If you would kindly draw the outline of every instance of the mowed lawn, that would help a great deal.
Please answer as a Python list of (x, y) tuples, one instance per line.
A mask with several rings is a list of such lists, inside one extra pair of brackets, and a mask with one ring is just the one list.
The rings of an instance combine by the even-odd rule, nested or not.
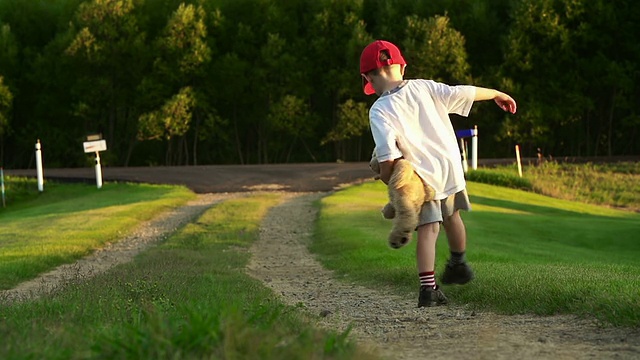
[[(8, 183), (8, 196), (15, 196), (21, 198), (0, 211), (0, 290), (12, 288), (21, 282), (30, 279), (59, 265), (72, 262), (109, 243), (121, 239), (142, 222), (172, 208), (183, 205), (190, 199), (195, 198), (195, 194), (185, 187), (121, 183), (110, 183), (99, 190), (94, 186), (83, 184), (65, 184), (50, 182), (42, 193), (36, 193), (35, 182), (19, 179)], [(16, 189), (10, 188), (15, 185)]]
[[(346, 359), (373, 358), (349, 341), (348, 333), (318, 332), (297, 309), (284, 306), (271, 291), (243, 271), (250, 256), (246, 249), (258, 238), (260, 222), (267, 211), (281, 201), (277, 192), (221, 202), (161, 244), (136, 257), (135, 261), (117, 267), (86, 282), (75, 283), (59, 293), (32, 301), (0, 307), (0, 333), (4, 346), (0, 347), (0, 358), (262, 358), (323, 358)], [(640, 270), (638, 237), (640, 214), (548, 197), (533, 193), (471, 182), (468, 186), (474, 210), (463, 215), (469, 234), (468, 258), (478, 277), (468, 285), (443, 287), (453, 305), (506, 313), (573, 314), (599, 320), (603, 325), (640, 327)], [(112, 183), (99, 191), (90, 186), (58, 184), (45, 194), (29, 196), (0, 213), (0, 257), (7, 265), (21, 257), (22, 265), (0, 266), (5, 275), (16, 273), (11, 281), (19, 282), (43, 270), (80, 257), (112, 239), (120, 238), (137, 224), (169, 208), (185, 203), (195, 195), (185, 188)], [(389, 291), (416, 298), (418, 283), (415, 267), (415, 241), (398, 251), (388, 247), (386, 238), (392, 222), (383, 219), (379, 211), (388, 198), (382, 182), (369, 182), (332, 193), (319, 201), (320, 211), (311, 248), (325, 265), (348, 279), (385, 292)], [(438, 272), (442, 270), (448, 254), (444, 237), (438, 242)]]
[[(249, 247), (258, 237), (261, 220), (269, 210), (283, 200), (282, 193), (258, 193), (218, 203), (193, 222), (188, 224), (160, 243), (135, 257), (132, 261), (90, 278), (72, 279), (56, 292), (31, 301), (14, 301), (0, 296), (0, 359), (337, 359), (377, 359), (370, 351), (358, 347), (349, 336), (349, 331), (339, 332), (317, 329), (298, 308), (284, 305), (264, 284), (248, 275), (245, 269), (250, 258)], [(195, 195), (181, 187), (108, 184), (100, 191), (81, 185), (62, 185), (53, 188), (44, 196), (31, 197), (31, 205), (22, 207), (15, 201), (9, 211), (2, 213), (3, 224), (14, 229), (0, 236), (0, 262), (12, 250), (31, 274), (43, 266), (39, 263), (46, 260), (47, 268), (89, 252), (110, 239), (126, 234), (131, 227), (158, 212), (177, 205)], [(3, 266), (2, 272), (11, 274), (11, 267)], [(97, 217), (96, 222), (88, 221), (88, 217)], [(28, 273), (13, 277), (28, 278)], [(22, 230), (15, 222), (32, 231)]]
[[(640, 327), (640, 241), (640, 214), (544, 196), (530, 192), (471, 182), (468, 187), (474, 211), (462, 214), (469, 234), (467, 257), (476, 272), (476, 279), (468, 285), (443, 287), (452, 303), (506, 313), (573, 314), (597, 318), (604, 323)], [(112, 184), (98, 191), (93, 187), (57, 184), (55, 190), (22, 201), (0, 213), (0, 286), (9, 288), (42, 272), (85, 255), (109, 241), (120, 238), (137, 224), (169, 208), (183, 204), (194, 195), (185, 188), (127, 184)], [(415, 267), (415, 240), (400, 250), (389, 249), (386, 238), (392, 222), (382, 218), (379, 210), (387, 200), (386, 190), (382, 182), (367, 182), (330, 194), (318, 203), (321, 208), (312, 249), (327, 267), (374, 288), (381, 287), (412, 297), (416, 296), (418, 283)], [(442, 235), (438, 245), (437, 272), (441, 273), (448, 255), (446, 240)]]
[[(640, 326), (640, 214), (544, 196), (530, 192), (471, 182), (468, 186), (473, 210), (463, 214), (468, 233), (467, 256), (476, 273), (476, 279), (466, 286), (445, 286), (444, 290), (454, 304), (507, 313), (570, 314), (593, 316), (605, 323), (620, 325)], [(387, 200), (386, 189), (381, 182), (370, 182), (343, 190), (323, 199), (316, 234), (317, 239), (312, 248), (326, 265), (351, 279), (363, 282), (372, 287), (389, 286), (408, 296), (416, 296), (418, 283), (415, 267), (415, 240), (400, 250), (393, 250), (386, 244), (391, 222), (382, 218), (379, 210)], [(442, 230), (438, 245), (436, 276), (442, 271), (448, 255), (446, 239)]]

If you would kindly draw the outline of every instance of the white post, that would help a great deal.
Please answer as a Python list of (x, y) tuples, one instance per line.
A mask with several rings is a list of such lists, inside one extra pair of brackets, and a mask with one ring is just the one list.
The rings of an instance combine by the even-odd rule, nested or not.
[(100, 160), (99, 152), (97, 151), (95, 152), (96, 156), (95, 160), (96, 162), (95, 167), (96, 177), (96, 181), (97, 187), (99, 190), (102, 186), (102, 176)]
[(522, 170), (520, 152), (519, 145), (515, 145), (516, 157), (518, 169), (519, 176), (522, 177)]
[(472, 144), (472, 169), (475, 170), (477, 169), (478, 159), (478, 135), (477, 124), (474, 128), (472, 139), (471, 138)]
[(3, 208), (6, 207), (5, 197), (5, 193), (4, 176), (3, 169), (4, 168), (0, 167), (0, 180), (2, 196), (2, 204)]
[(43, 170), (42, 161), (41, 146), (40, 141), (38, 138), (35, 148), (36, 165), (38, 190), (43, 193), (43, 183), (44, 185), (43, 176)]
[(459, 141), (460, 141), (460, 145), (462, 156), (462, 160), (463, 170), (465, 173), (468, 172), (468, 162), (466, 148), (464, 147), (466, 147), (465, 143), (464, 138), (460, 138)]

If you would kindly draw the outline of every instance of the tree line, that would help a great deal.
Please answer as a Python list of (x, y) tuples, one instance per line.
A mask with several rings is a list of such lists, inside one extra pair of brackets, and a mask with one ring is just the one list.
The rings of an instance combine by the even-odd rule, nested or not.
[(362, 48), (375, 39), (385, 39), (399, 44), (408, 62), (406, 78), (427, 78), (452, 84), (470, 84), (497, 88), (511, 94), (519, 104), (517, 115), (506, 115), (492, 105), (476, 104), (469, 119), (451, 118), (457, 130), (479, 126), (480, 157), (512, 157), (514, 144), (520, 144), (525, 156), (534, 154), (537, 148), (555, 156), (640, 155), (639, 130), (640, 21), (640, 3), (629, 0), (286, 0), (0, 0), (0, 164), (6, 168), (32, 167), (34, 142), (41, 140), (48, 167), (85, 166), (93, 160), (82, 152), (82, 143), (89, 134), (102, 134), (109, 148), (101, 154), (103, 164), (117, 166), (234, 164), (368, 160), (373, 144), (368, 127), (367, 109), (376, 98), (363, 95), (358, 63)]

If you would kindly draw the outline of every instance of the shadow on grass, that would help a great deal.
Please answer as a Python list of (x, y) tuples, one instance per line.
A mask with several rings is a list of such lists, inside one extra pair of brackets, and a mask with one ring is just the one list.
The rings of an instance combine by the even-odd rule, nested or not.
[[(519, 211), (525, 213), (548, 216), (569, 216), (571, 217), (578, 216), (586, 218), (603, 218), (619, 220), (630, 220), (631, 217), (638, 216), (635, 214), (630, 212), (627, 214), (621, 212), (619, 216), (612, 216), (600, 214), (596, 215), (585, 211), (568, 210), (555, 207), (551, 204), (548, 206), (535, 205), (528, 203), (524, 203), (502, 199), (498, 199), (474, 195), (470, 195), (471, 204), (473, 210), (473, 204), (479, 204), (494, 207)], [(594, 206), (589, 204), (584, 204), (585, 207)]]

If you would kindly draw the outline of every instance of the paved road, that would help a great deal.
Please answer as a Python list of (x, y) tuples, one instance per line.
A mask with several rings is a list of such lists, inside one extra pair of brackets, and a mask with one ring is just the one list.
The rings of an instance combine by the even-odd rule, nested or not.
[[(342, 184), (355, 183), (374, 178), (367, 162), (349, 162), (347, 163), (314, 163), (292, 164), (246, 165), (215, 165), (168, 167), (103, 167), (103, 181), (125, 181), (161, 184), (176, 184), (185, 185), (197, 193), (243, 192), (255, 190), (278, 190), (296, 192), (330, 191), (337, 188)], [(44, 172), (45, 180), (80, 181), (95, 183), (95, 171), (93, 167), (85, 168), (51, 169), (45, 168)], [(595, 162), (640, 161), (640, 156), (626, 156), (628, 157), (573, 158), (555, 159), (562, 162)], [(478, 166), (490, 166), (500, 164), (513, 164), (515, 159), (479, 159)], [(6, 175), (36, 177), (36, 169), (16, 170), (4, 169)], [(522, 158), (523, 164), (535, 163), (535, 158)]]
[[(342, 184), (352, 183), (372, 179), (374, 175), (366, 162), (355, 162), (351, 163), (319, 163), (297, 164), (247, 165), (218, 165), (167, 167), (102, 167), (103, 181), (125, 181), (161, 184), (176, 184), (185, 185), (197, 193), (242, 192), (256, 190), (278, 190), (295, 192), (330, 191), (337, 188)], [(72, 181), (79, 181), (95, 183), (95, 168), (81, 168), (51, 169), (45, 168), (44, 173), (45, 180)], [(9, 176), (19, 176), (36, 177), (36, 169), (14, 170), (5, 169), (5, 174)]]

